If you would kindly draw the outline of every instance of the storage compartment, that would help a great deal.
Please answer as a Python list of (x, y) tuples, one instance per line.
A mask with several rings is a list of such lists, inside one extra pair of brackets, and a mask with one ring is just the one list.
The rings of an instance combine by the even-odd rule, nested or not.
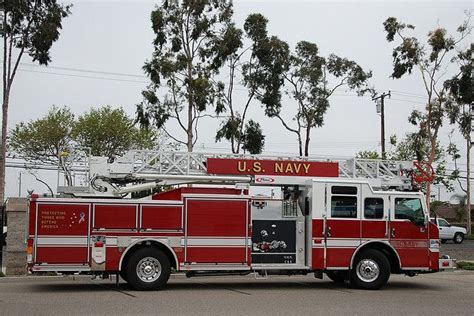
[(143, 205), (141, 213), (141, 229), (146, 230), (154, 230), (177, 231), (182, 231), (182, 206), (169, 206), (165, 205), (161, 206), (149, 205)]
[(110, 204), (106, 205), (96, 204), (94, 206), (94, 210), (93, 229), (97, 230), (100, 229), (137, 229), (137, 205), (124, 205), (122, 204), (118, 205)]

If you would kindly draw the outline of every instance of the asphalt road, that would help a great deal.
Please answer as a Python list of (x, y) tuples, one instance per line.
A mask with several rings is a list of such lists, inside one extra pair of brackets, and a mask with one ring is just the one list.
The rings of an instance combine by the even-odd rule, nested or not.
[(441, 244), (441, 253), (449, 255), (453, 258), (459, 261), (464, 260), (469, 260), (474, 261), (474, 240), (465, 240), (460, 244), (456, 244), (449, 240), (446, 244)]
[(281, 276), (271, 276), (266, 280), (255, 280), (252, 276), (238, 277), (200, 277), (188, 279), (181, 275), (173, 276), (165, 290), (153, 292), (140, 292), (131, 290), (126, 284), (122, 283), (117, 288), (111, 280), (93, 281), (85, 277), (81, 277), (74, 280), (70, 277), (44, 277), (0, 278), (0, 315), (78, 315), (99, 314), (114, 315), (131, 314), (160, 315), (289, 315), (347, 314), (358, 315), (402, 314), (409, 315), (472, 315), (474, 303), (474, 273), (466, 271), (456, 271), (419, 276), (412, 278), (401, 276), (392, 276), (387, 287), (377, 291), (356, 290), (345, 286), (338, 286), (326, 279), (318, 280), (310, 276), (285, 277)]

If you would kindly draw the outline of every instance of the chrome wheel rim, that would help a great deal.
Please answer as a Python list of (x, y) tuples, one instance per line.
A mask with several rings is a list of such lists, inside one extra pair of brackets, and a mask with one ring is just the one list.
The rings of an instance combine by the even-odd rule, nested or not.
[(456, 241), (458, 242), (461, 242), (462, 240), (462, 236), (458, 234), (456, 237)]
[(140, 280), (144, 282), (148, 282), (148, 283), (156, 281), (160, 276), (162, 271), (162, 267), (160, 263), (157, 258), (151, 257), (145, 257), (138, 262), (136, 270), (137, 275)]
[(369, 283), (375, 281), (379, 276), (380, 272), (378, 264), (375, 261), (371, 259), (362, 259), (358, 264), (356, 268), (356, 272), (358, 277), (361, 281)]

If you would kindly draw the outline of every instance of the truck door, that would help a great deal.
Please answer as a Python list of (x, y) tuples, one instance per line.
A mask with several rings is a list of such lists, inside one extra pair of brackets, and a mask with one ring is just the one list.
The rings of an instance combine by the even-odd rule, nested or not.
[(326, 198), (327, 200), (325, 228), (326, 268), (339, 270), (348, 269), (353, 254), (355, 250), (361, 243), (361, 185), (357, 184), (346, 185), (332, 184), (328, 184)]
[(216, 269), (220, 265), (225, 265), (234, 264), (233, 268), (238, 265), (242, 268), (248, 268), (249, 256), (249, 222), (250, 218), (249, 201), (247, 198), (239, 198), (235, 197), (223, 198), (198, 198), (190, 197), (185, 199), (185, 210), (186, 214), (185, 223), (185, 260), (186, 264), (192, 266), (207, 265), (212, 264)]
[(419, 268), (423, 269), (429, 267), (429, 239), (428, 230), (424, 223), (426, 216), (424, 202), (419, 196), (391, 196), (391, 204), (392, 208), (390, 226), (390, 243), (396, 250), (400, 258), (402, 269)]
[(369, 186), (365, 185), (362, 185), (362, 196), (363, 198), (361, 202), (362, 206), (361, 223), (361, 241), (364, 242), (372, 240), (389, 240), (389, 213), (390, 203), (387, 195), (379, 195), (373, 193)]
[(437, 220), (438, 222), (439, 235), (440, 239), (452, 239), (454, 236), (453, 232), (452, 232), (449, 224), (446, 220), (438, 218)]

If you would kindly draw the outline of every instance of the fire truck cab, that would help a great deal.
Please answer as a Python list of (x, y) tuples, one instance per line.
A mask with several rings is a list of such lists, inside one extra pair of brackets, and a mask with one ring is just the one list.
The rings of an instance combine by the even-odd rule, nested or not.
[[(186, 273), (187, 277), (232, 274), (243, 275), (253, 273), (260, 278), (273, 274), (313, 274), (321, 279), (323, 273), (336, 282), (347, 281), (358, 288), (377, 289), (386, 284), (391, 274), (400, 273), (413, 276), (419, 273), (435, 272), (453, 265), (451, 260), (439, 258), (439, 239), (437, 227), (429, 221), (424, 195), (419, 192), (384, 190), (374, 190), (373, 181), (356, 177), (339, 177), (342, 169), (338, 163), (324, 162), (293, 161), (291, 167), (284, 167), (282, 160), (201, 157), (206, 163), (199, 165), (209, 177), (198, 174), (169, 176), (161, 170), (156, 177), (149, 173), (126, 172), (120, 167), (121, 180), (124, 173), (129, 178), (161, 179), (161, 184), (169, 185), (171, 180), (182, 183), (173, 189), (155, 194), (149, 199), (134, 199), (93, 196), (84, 193), (82, 198), (72, 197), (41, 198), (33, 195), (30, 200), (29, 217), (28, 261), (30, 272), (55, 271), (65, 273), (88, 273), (98, 275), (118, 274), (133, 287), (140, 290), (158, 289), (166, 284), (172, 270)], [(109, 167), (107, 176), (100, 176), (100, 186), (107, 182), (114, 187), (113, 168)], [(131, 187), (115, 191), (97, 190), (99, 183), (90, 185), (102, 194), (130, 192)], [(139, 190), (158, 185), (153, 182), (135, 184)], [(183, 187), (183, 182), (194, 184)], [(131, 168), (140, 168), (134, 162)]]

